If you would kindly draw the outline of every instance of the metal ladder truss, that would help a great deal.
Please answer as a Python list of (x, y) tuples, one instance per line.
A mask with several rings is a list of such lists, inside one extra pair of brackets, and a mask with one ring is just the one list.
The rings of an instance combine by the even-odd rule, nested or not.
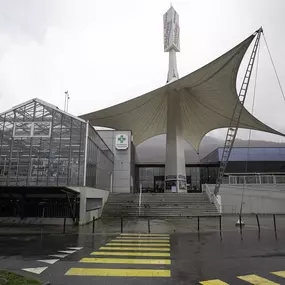
[(219, 172), (216, 183), (214, 193), (216, 195), (218, 194), (220, 186), (222, 182), (224, 174), (229, 158), (236, 136), (239, 127), (241, 114), (243, 109), (244, 104), (248, 88), (252, 72), (254, 63), (256, 56), (261, 34), (263, 31), (261, 27), (259, 30), (255, 32), (257, 36), (250, 58), (243, 80), (241, 87), (235, 107), (230, 122), (227, 132), (226, 138), (224, 146), (221, 160), (219, 168)]

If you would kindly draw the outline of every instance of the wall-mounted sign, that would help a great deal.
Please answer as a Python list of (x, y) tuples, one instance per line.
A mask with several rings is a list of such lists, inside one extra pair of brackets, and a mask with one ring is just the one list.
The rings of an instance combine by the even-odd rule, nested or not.
[(128, 147), (128, 135), (126, 134), (117, 134), (115, 139), (116, 141), (115, 140), (115, 145), (116, 149), (121, 150), (126, 150)]

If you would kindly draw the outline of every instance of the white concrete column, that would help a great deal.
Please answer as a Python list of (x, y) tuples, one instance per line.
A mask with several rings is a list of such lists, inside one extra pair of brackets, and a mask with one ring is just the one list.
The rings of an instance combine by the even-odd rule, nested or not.
[(84, 187), (81, 187), (80, 192), (80, 201), (79, 218), (79, 225), (84, 225), (86, 222), (86, 191)]
[(186, 181), (185, 155), (184, 150), (184, 142), (181, 131), (181, 112), (179, 98), (179, 94), (172, 92), (168, 94), (167, 111), (167, 123), (166, 146), (166, 153), (165, 176), (165, 192), (173, 192), (174, 188), (172, 186), (176, 187), (176, 192), (187, 192)]

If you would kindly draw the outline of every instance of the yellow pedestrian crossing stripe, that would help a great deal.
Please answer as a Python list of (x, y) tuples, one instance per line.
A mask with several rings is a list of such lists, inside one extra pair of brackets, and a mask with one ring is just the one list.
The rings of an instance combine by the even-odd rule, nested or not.
[(80, 262), (91, 263), (103, 263), (122, 264), (171, 264), (171, 261), (168, 259), (132, 259), (114, 258), (84, 258), (80, 260)]
[(222, 281), (218, 279), (214, 279), (216, 280), (212, 280), (204, 281), (200, 282), (200, 284), (205, 285), (229, 285), (229, 284)]
[[(279, 285), (282, 283), (277, 283), (268, 279), (262, 277), (254, 274), (249, 274), (251, 275), (238, 276), (236, 277), (250, 284), (259, 285)], [(215, 279), (211, 280), (201, 281), (200, 284), (205, 285), (230, 285), (227, 283), (218, 279)], [(273, 274), (279, 277), (285, 278), (285, 271), (278, 271), (276, 272), (271, 272), (271, 274)]]
[(281, 277), (285, 278), (285, 271), (278, 271), (276, 272), (271, 272), (271, 273), (280, 277)]
[(170, 251), (170, 248), (162, 248), (146, 247), (138, 247), (140, 246), (136, 247), (104, 247), (106, 246), (102, 247), (101, 246), (100, 250), (128, 250), (145, 251)]
[[(171, 264), (170, 255), (170, 242), (169, 235), (163, 234), (120, 234), (122, 235), (110, 241), (96, 251), (89, 254), (94, 257), (88, 257), (82, 258), (79, 262), (81, 265), (85, 263), (89, 264), (89, 268), (70, 268), (64, 275), (83, 276), (102, 276), (125, 277), (170, 277), (171, 273), (170, 269), (160, 269), (168, 266)], [(113, 268), (91, 268), (91, 264), (110, 264)], [(127, 268), (115, 268), (115, 264), (126, 264)], [(141, 268), (143, 267), (150, 266), (155, 268)], [(133, 268), (137, 265), (141, 266), (138, 268)]]
[(238, 278), (247, 282), (251, 284), (260, 285), (279, 285), (279, 283), (276, 283), (267, 279), (261, 277), (257, 275), (251, 274), (253, 275), (238, 276)]
[(169, 243), (165, 244), (166, 243), (161, 243), (157, 244), (153, 243), (144, 243), (146, 244), (140, 243), (118, 243), (113, 242), (105, 244), (109, 246), (115, 246), (113, 245), (118, 246), (162, 246), (169, 247), (170, 245)]
[(108, 252), (99, 251), (95, 252), (92, 252), (91, 255), (97, 255), (120, 256), (130, 256), (147, 257), (170, 257), (170, 253), (160, 252), (124, 252)]
[(162, 243), (169, 242), (169, 240), (161, 239), (163, 240), (159, 239), (161, 240), (156, 239), (158, 240), (152, 239), (128, 239), (120, 240), (122, 239), (117, 239), (112, 241), (121, 242), (139, 242), (154, 243), (152, 242), (158, 243)]
[(115, 269), (93, 268), (71, 268), (71, 269), (67, 271), (66, 275), (89, 276), (96, 276), (123, 277), (170, 277), (171, 275), (170, 270), (161, 270), (139, 269)]
[(124, 233), (120, 235), (123, 236), (148, 236), (152, 237), (156, 236), (157, 238), (157, 236), (160, 237), (169, 237), (169, 234), (138, 234), (128, 233)]
[(130, 236), (128, 237), (118, 237), (115, 239), (120, 240), (143, 240), (141, 239), (148, 241), (148, 240), (152, 240), (156, 242), (158, 241), (159, 243), (161, 240), (165, 241), (169, 241), (169, 238), (167, 237), (147, 237), (143, 236), (143, 237)]

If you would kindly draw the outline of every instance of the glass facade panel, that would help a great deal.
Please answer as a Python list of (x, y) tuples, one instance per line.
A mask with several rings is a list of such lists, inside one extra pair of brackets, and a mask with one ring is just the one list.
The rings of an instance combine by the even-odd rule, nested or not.
[(15, 123), (14, 132), (14, 136), (23, 137), (30, 137), (32, 134), (32, 124), (30, 123)]
[(102, 139), (94, 129), (93, 127), (89, 125), (88, 133), (87, 152), (87, 159), (86, 182), (86, 186), (100, 188), (98, 189), (110, 190), (113, 168), (114, 160), (114, 156), (110, 149), (107, 146)]
[[(140, 165), (136, 167), (136, 183), (135, 192), (139, 192), (140, 186), (142, 184), (142, 192), (164, 192), (164, 182), (165, 166), (146, 166)], [(210, 183), (215, 184), (218, 172), (218, 165), (213, 166), (203, 165), (199, 166), (195, 165), (191, 166), (187, 165), (186, 167), (187, 185), (187, 192), (201, 192), (201, 184)]]
[(136, 169), (136, 176), (135, 174), (136, 180), (136, 184), (135, 191), (139, 193), (139, 188), (141, 184), (142, 186), (142, 191), (145, 192), (163, 192), (164, 186), (164, 176), (165, 168), (160, 166), (149, 167), (147, 166), (138, 166)]
[(51, 123), (49, 122), (38, 122), (33, 124), (33, 136), (45, 137), (49, 137), (50, 135), (51, 127)]
[(200, 168), (198, 167), (192, 167), (186, 166), (187, 185), (187, 189), (188, 191), (192, 191), (197, 192), (195, 191), (200, 191)]

